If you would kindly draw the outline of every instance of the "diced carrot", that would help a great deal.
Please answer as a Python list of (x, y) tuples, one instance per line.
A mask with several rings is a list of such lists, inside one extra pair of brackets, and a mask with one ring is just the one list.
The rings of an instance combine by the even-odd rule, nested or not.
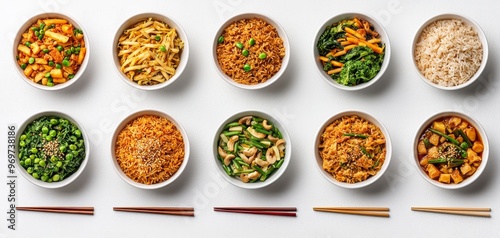
[(334, 74), (339, 73), (341, 72), (342, 68), (337, 68), (327, 71), (327, 74), (330, 75)]
[(328, 58), (324, 56), (321, 56), (319, 57), (320, 61), (327, 62), (329, 59)]

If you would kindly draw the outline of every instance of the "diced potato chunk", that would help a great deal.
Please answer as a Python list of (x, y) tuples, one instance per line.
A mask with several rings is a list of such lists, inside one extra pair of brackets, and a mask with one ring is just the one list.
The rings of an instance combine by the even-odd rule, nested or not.
[(427, 154), (430, 159), (437, 158), (439, 156), (439, 152), (437, 147), (435, 146), (431, 147), (429, 150), (428, 148), (428, 152)]
[(62, 70), (60, 69), (52, 69), (50, 72), (51, 77), (54, 78), (61, 78), (63, 77), (62, 72)]
[(50, 31), (46, 31), (45, 33), (45, 37), (46, 36), (55, 40), (59, 42), (66, 43), (69, 39), (69, 37), (61, 34)]
[(432, 134), (429, 139), (429, 142), (434, 145), (437, 146), (439, 143), (440, 136), (436, 134)]
[(72, 33), (72, 25), (70, 24), (65, 24), (61, 26), (61, 30), (65, 33), (69, 34)]
[(40, 64), (44, 65), (48, 64), (47, 60), (46, 60), (42, 58), (35, 58), (35, 62), (36, 64)]
[(80, 50), (79, 56), (78, 57), (77, 64), (80, 65), (82, 64), (85, 57), (86, 49), (87, 48), (82, 47)]
[(434, 179), (440, 176), (441, 172), (432, 164), (428, 164), (427, 168), (427, 172), (428, 172), (430, 178), (433, 179)]
[(460, 173), (458, 169), (456, 169), (456, 171), (455, 169), (451, 175), (451, 179), (452, 178), (454, 183), (457, 184), (463, 181), (463, 178)]
[(60, 84), (63, 83), (67, 82), (66, 78), (53, 78), (53, 82), (56, 83)]
[(41, 20), (43, 21), (45, 25), (58, 24), (63, 24), (67, 23), (67, 20), (63, 19), (44, 19), (46, 20)]
[(30, 65), (29, 65), (25, 68), (24, 73), (28, 78), (30, 76), (33, 71), (33, 67)]
[(468, 148), (467, 151), (467, 158), (469, 158), (469, 161), (472, 157), (477, 156), (477, 153), (470, 148)]
[(33, 54), (37, 54), (40, 50), (40, 48), (36, 42), (35, 42), (31, 44), (30, 47), (33, 52)]
[(452, 117), (449, 121), (449, 125), (453, 130), (456, 127), (461, 123), (462, 119), (459, 117)]
[(472, 166), (471, 168), (470, 164), (466, 163), (464, 163), (460, 168), (461, 173), (464, 175), (465, 175), (472, 170)]
[(28, 47), (24, 45), (20, 45), (22, 44), (18, 45), (17, 49), (27, 55), (31, 55), (31, 49)]
[(470, 164), (474, 164), (479, 163), (483, 160), (482, 159), (480, 156), (476, 155), (475, 156), (469, 157), (468, 158)]
[(423, 141), (420, 141), (417, 146), (417, 148), (418, 154), (422, 155), (427, 154), (427, 147), (426, 149), (425, 145)]
[(443, 133), (447, 133), (445, 131), (445, 126), (443, 122), (434, 121), (433, 124), (433, 129), (437, 130)]
[(470, 140), (471, 142), (476, 141), (477, 138), (476, 134), (476, 130), (473, 128), (468, 128), (464, 130), (464, 132)]
[(37, 73), (35, 77), (35, 81), (33, 81), (37, 83), (45, 77), (45, 73), (44, 72), (41, 72)]
[(428, 164), (428, 159), (429, 158), (425, 157), (421, 160), (420, 161), (420, 165), (423, 166), (427, 166)]
[(439, 182), (445, 183), (449, 184), (451, 181), (451, 175), (449, 174), (441, 174), (439, 177)]
[(484, 150), (484, 146), (481, 142), (477, 141), (476, 140), (473, 144), (472, 149), (474, 152), (479, 153), (483, 151)]

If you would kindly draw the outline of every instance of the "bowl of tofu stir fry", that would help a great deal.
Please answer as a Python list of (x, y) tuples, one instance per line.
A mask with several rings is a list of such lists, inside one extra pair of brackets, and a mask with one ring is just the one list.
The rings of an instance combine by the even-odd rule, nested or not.
[(88, 38), (82, 26), (74, 18), (58, 13), (42, 13), (32, 17), (22, 25), (18, 32), (14, 41), (13, 51), (15, 66), (20, 76), (29, 84), (37, 88), (47, 90), (57, 90), (68, 87), (77, 81), (82, 75), (88, 63), (90, 51)]
[(276, 181), (283, 173), (290, 162), (291, 154), (291, 141), (288, 133), (281, 123), (275, 118), (268, 114), (260, 111), (251, 110), (239, 112), (226, 119), (219, 127), (214, 137), (213, 152), (215, 164), (216, 168), (225, 179), (232, 184), (239, 187), (249, 189), (255, 189), (264, 187)]
[(463, 113), (450, 111), (435, 114), (425, 121), (416, 133), (414, 141), (413, 150), (415, 160), (419, 173), (430, 183), (441, 188), (454, 189), (465, 187), (477, 179), (481, 174), (486, 166), (489, 153), (489, 148), (488, 139), (484, 129), (477, 120)]

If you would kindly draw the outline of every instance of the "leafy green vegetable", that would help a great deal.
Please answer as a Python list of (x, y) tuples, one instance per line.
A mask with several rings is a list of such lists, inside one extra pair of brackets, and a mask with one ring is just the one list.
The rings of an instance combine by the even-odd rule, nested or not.
[(365, 46), (360, 46), (354, 48), (347, 54), (341, 58), (340, 62), (345, 62), (342, 70), (340, 74), (336, 74), (332, 75), (332, 79), (343, 85), (352, 86), (367, 82), (374, 78), (380, 70), (384, 58), (384, 54), (378, 54), (374, 53), (371, 49)]
[(320, 55), (325, 55), (333, 49), (336, 48), (341, 48), (341, 44), (336, 40), (345, 36), (345, 32), (339, 27), (342, 25), (340, 25), (337, 27), (328, 26), (320, 37), (317, 43), (317, 47)]

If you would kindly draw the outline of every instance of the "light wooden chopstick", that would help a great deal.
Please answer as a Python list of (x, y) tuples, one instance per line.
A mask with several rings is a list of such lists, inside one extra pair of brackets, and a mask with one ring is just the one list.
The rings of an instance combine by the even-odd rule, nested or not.
[(325, 212), (340, 213), (344, 214), (361, 215), (367, 216), (384, 217), (389, 217), (389, 208), (385, 207), (313, 207), (314, 212), (315, 211)]
[(487, 217), (491, 217), (490, 210), (491, 212), (491, 208), (478, 208), (456, 207), (412, 207), (411, 210), (416, 211), (429, 212), (446, 214), (463, 215), (470, 216)]
[(30, 206), (26, 206), (24, 207), (16, 207), (17, 210), (24, 211), (48, 212), (55, 213), (80, 214), (85, 215), (94, 215), (94, 207), (67, 207), (47, 206), (36, 207)]
[(194, 216), (194, 208), (190, 207), (113, 207), (114, 212), (115, 211), (132, 212), (145, 213), (158, 214), (169, 215), (190, 216)]

